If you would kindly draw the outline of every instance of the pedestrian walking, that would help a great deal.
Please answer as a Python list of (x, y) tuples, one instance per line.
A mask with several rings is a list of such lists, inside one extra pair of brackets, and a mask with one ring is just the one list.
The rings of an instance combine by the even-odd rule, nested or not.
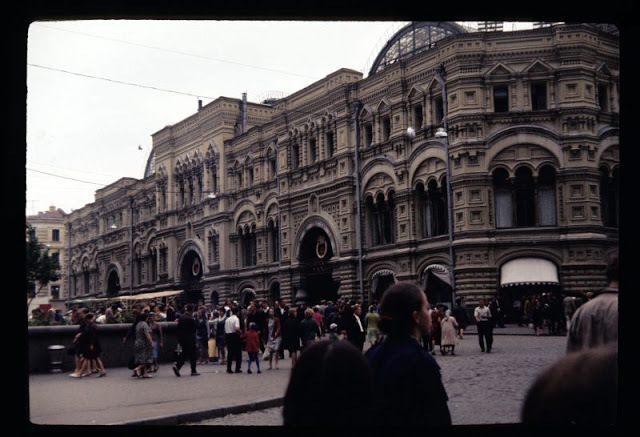
[(196, 337), (197, 323), (193, 316), (194, 309), (193, 304), (187, 304), (185, 310), (178, 319), (177, 326), (177, 330), (178, 342), (181, 348), (181, 351), (178, 356), (176, 364), (172, 368), (176, 376), (181, 377), (180, 370), (188, 358), (190, 363), (191, 373), (192, 376), (199, 376), (196, 366), (197, 362), (197, 352)]
[(200, 307), (197, 312), (197, 316), (196, 323), (197, 321), (196, 338), (199, 356), (198, 364), (208, 364), (209, 360), (208, 351), (208, 346), (209, 332), (210, 330), (208, 318), (206, 316), (206, 311), (205, 307)]
[(289, 308), (289, 315), (282, 328), (282, 347), (289, 352), (291, 360), (292, 368), (296, 365), (298, 352), (301, 350), (300, 343), (301, 335), (299, 322), (297, 318), (297, 308)]
[(444, 316), (441, 321), (441, 354), (444, 355), (448, 354), (455, 355), (455, 347), (457, 343), (457, 333), (458, 323), (455, 317), (452, 316), (451, 310), (446, 310)]
[[(99, 371), (98, 377), (102, 377), (106, 376), (106, 371), (103, 363), (101, 357), (102, 350), (98, 334), (98, 328), (93, 313), (89, 313), (85, 315), (86, 329), (84, 336), (86, 336), (86, 343), (84, 346), (83, 356), (84, 360), (83, 366), (80, 372), (82, 376), (87, 376), (93, 373), (98, 373)], [(97, 371), (92, 371), (92, 364), (95, 365)]]
[(485, 352), (485, 341), (486, 343), (486, 349), (487, 353), (490, 353), (493, 345), (493, 325), (491, 321), (491, 311), (486, 305), (486, 300), (482, 297), (474, 311), (474, 317), (476, 321), (478, 334), (478, 339), (481, 351), (481, 352)]
[(240, 373), (241, 373), (242, 355), (242, 334), (239, 317), (240, 309), (236, 304), (231, 309), (231, 315), (226, 319), (224, 327), (225, 333), (225, 340), (227, 347), (227, 373), (234, 373), (232, 369), (232, 363), (235, 362), (235, 373)]
[(370, 304), (367, 315), (365, 317), (366, 337), (366, 341), (370, 343), (371, 346), (375, 346), (379, 342), (380, 338), (380, 332), (378, 326), (379, 316), (374, 306)]
[(225, 324), (227, 316), (226, 315), (226, 311), (222, 306), (218, 310), (218, 317), (214, 320), (213, 324), (215, 332), (216, 347), (220, 358), (220, 365), (226, 365), (226, 343)]
[(275, 369), (278, 369), (278, 362), (280, 358), (279, 352), (282, 347), (282, 343), (281, 318), (275, 317), (275, 313), (274, 309), (269, 309), (267, 321), (268, 338), (267, 347), (269, 350), (269, 365), (268, 370), (273, 369), (273, 358), (275, 354)]
[(248, 368), (247, 373), (252, 375), (251, 366), (252, 362), (255, 362), (257, 370), (257, 373), (261, 373), (260, 368), (259, 356), (258, 355), (260, 351), (260, 344), (259, 335), (257, 331), (257, 324), (254, 322), (249, 322), (249, 330), (245, 334), (246, 339), (245, 346), (245, 350), (248, 355)]
[(316, 322), (313, 318), (313, 311), (311, 308), (307, 308), (304, 312), (304, 317), (300, 324), (300, 332), (302, 344), (302, 350), (304, 351), (306, 348), (320, 337), (320, 329)]
[(151, 329), (153, 343), (152, 358), (152, 366), (150, 370), (153, 374), (159, 370), (159, 351), (163, 346), (164, 341), (163, 336), (163, 331), (158, 319), (160, 317), (155, 313), (149, 313), (149, 320), (148, 324)]
[(544, 326), (544, 311), (540, 299), (535, 299), (532, 307), (531, 314), (531, 321), (536, 336), (539, 336)]
[(361, 318), (362, 309), (359, 304), (355, 304), (349, 307), (348, 306), (345, 316), (345, 332), (347, 340), (353, 344), (358, 350), (362, 351), (366, 337), (366, 334), (364, 328), (364, 324)]
[(134, 375), (140, 378), (150, 378), (153, 376), (148, 373), (148, 367), (152, 362), (153, 341), (151, 331), (151, 329), (148, 324), (149, 312), (141, 312), (138, 318), (138, 322), (135, 329), (134, 354), (136, 367), (134, 369)]
[(451, 425), (451, 416), (447, 405), (448, 397), (443, 385), (439, 367), (432, 355), (419, 344), (419, 339), (431, 329), (430, 315), (428, 311), (428, 303), (424, 291), (410, 283), (400, 282), (393, 285), (383, 294), (379, 307), (380, 329), (385, 336), (385, 340), (368, 350), (365, 355), (371, 366), (373, 375), (374, 401), (369, 416), (373, 425), (382, 426), (409, 426), (429, 429), (434, 426)]
[(469, 318), (468, 316), (464, 298), (459, 296), (456, 300), (456, 303), (452, 311), (452, 315), (458, 323), (457, 334), (460, 339), (464, 339), (464, 332), (466, 328), (469, 323)]

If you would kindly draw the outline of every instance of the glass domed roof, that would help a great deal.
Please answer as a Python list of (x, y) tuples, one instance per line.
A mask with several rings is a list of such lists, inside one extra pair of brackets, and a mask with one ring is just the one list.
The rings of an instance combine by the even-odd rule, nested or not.
[(448, 36), (466, 32), (465, 28), (453, 22), (440, 22), (423, 21), (419, 22), (412, 22), (405, 26), (393, 35), (379, 53), (373, 63), (369, 71), (369, 75), (375, 74), (381, 71), (386, 67), (398, 61), (412, 56), (433, 47), (436, 42)]

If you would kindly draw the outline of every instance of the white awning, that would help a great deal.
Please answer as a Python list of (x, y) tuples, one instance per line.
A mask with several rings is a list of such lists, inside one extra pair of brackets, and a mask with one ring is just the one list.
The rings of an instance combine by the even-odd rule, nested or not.
[(506, 263), (501, 267), (500, 276), (500, 286), (512, 286), (528, 284), (559, 284), (558, 273), (555, 264), (545, 259), (539, 258), (518, 258)]
[(176, 295), (182, 293), (183, 290), (169, 290), (165, 291), (145, 293), (134, 295), (126, 295), (118, 296), (118, 299), (123, 300), (140, 300), (157, 298)]
[(425, 276), (430, 272), (442, 281), (451, 286), (450, 271), (448, 267), (443, 265), (437, 264), (433, 264), (426, 267), (425, 272)]

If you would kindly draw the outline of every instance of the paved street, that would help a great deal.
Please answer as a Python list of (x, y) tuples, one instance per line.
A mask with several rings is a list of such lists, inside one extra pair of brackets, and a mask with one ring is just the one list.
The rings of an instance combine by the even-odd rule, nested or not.
[[(182, 370), (182, 378), (175, 377), (169, 364), (163, 364), (160, 370), (152, 379), (144, 380), (131, 378), (131, 371), (126, 368), (110, 368), (105, 378), (90, 377), (79, 379), (70, 378), (67, 372), (29, 375), (29, 415), (31, 423), (60, 425), (139, 424), (173, 425), (180, 424), (215, 425), (281, 425), (281, 404), (290, 375), (290, 358), (280, 362), (280, 370), (266, 371), (266, 362), (261, 362), (263, 374), (226, 374), (224, 365), (212, 364), (197, 366), (201, 376), (191, 377), (187, 364)], [(534, 336), (529, 328), (513, 326), (495, 331), (494, 349), (491, 354), (480, 353), (476, 335), (466, 335), (457, 348), (455, 356), (435, 356), (441, 367), (445, 386), (449, 396), (449, 406), (454, 424), (518, 423), (519, 411), (527, 389), (539, 372), (564, 355), (566, 336)], [(241, 368), (246, 371), (246, 360)], [(468, 327), (471, 334), (475, 327)]]
[[(492, 354), (480, 353), (476, 335), (467, 335), (456, 348), (456, 356), (435, 356), (441, 368), (443, 381), (449, 397), (449, 407), (454, 425), (473, 425), (518, 423), (521, 406), (527, 389), (541, 371), (565, 354), (566, 336), (495, 335)], [(193, 425), (274, 426), (282, 424), (281, 407), (247, 413), (227, 416), (190, 424)]]

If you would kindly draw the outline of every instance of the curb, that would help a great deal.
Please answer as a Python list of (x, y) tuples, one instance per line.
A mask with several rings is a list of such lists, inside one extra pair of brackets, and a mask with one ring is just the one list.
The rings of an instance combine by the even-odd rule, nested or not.
[(174, 426), (194, 422), (199, 422), (232, 414), (237, 414), (276, 407), (282, 406), (284, 402), (284, 397), (279, 397), (250, 403), (197, 411), (164, 416), (159, 416), (140, 420), (112, 423), (109, 425), (160, 425), (165, 426), (170, 425)]

